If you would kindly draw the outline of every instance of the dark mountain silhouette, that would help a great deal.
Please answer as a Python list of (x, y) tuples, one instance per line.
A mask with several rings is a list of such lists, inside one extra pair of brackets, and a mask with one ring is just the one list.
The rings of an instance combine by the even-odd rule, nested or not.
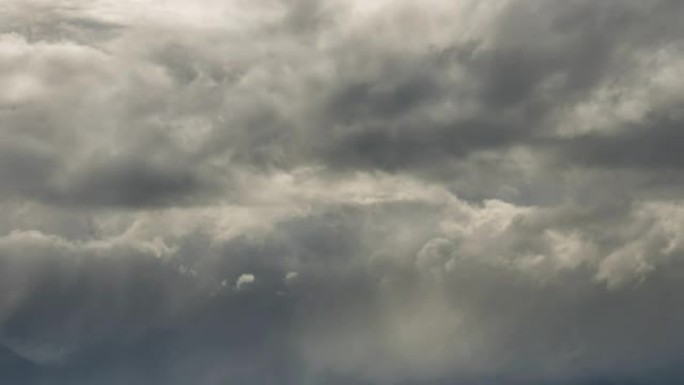
[(40, 366), (27, 359), (20, 356), (7, 347), (0, 345), (0, 375), (3, 384), (12, 385), (21, 385), (33, 383), (40, 377), (42, 370)]

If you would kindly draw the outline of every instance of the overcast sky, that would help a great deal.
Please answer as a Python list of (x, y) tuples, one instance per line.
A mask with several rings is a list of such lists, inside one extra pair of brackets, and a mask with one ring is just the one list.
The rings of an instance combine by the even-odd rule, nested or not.
[(0, 384), (22, 385), (671, 385), (684, 380), (684, 2), (675, 0), (0, 0)]

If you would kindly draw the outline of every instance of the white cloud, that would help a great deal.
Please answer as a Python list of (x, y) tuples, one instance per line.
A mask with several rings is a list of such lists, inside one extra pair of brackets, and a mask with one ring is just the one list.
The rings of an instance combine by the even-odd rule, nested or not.
[(243, 290), (247, 288), (255, 282), (255, 276), (252, 274), (241, 274), (237, 279), (235, 283), (235, 286), (238, 291)]
[(299, 274), (300, 273), (291, 271), (286, 273), (284, 280), (287, 285), (293, 285), (297, 280), (299, 276)]

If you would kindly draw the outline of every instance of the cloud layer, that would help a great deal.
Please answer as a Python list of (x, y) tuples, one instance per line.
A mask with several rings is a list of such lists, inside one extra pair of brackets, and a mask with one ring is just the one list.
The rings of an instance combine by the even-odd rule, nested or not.
[(681, 382), (684, 264), (684, 158), (681, 154), (684, 87), (679, 75), (684, 68), (684, 3), (670, 0), (615, 0), (311, 1), (307, 0), (155, 1), (8, 0), (0, 9), (0, 382), (19, 385), (160, 384), (394, 384), (399, 385), (484, 384), (656, 384)]

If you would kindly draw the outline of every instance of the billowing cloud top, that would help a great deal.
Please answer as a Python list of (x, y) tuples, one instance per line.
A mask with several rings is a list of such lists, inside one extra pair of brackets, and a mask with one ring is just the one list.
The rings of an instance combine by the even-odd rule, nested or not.
[(0, 383), (14, 385), (187, 385), (257, 384), (268, 385), (371, 385), (673, 384), (684, 381), (684, 309), (684, 151), (684, 2), (673, 0), (159, 0), (3, 0), (0, 9)]

